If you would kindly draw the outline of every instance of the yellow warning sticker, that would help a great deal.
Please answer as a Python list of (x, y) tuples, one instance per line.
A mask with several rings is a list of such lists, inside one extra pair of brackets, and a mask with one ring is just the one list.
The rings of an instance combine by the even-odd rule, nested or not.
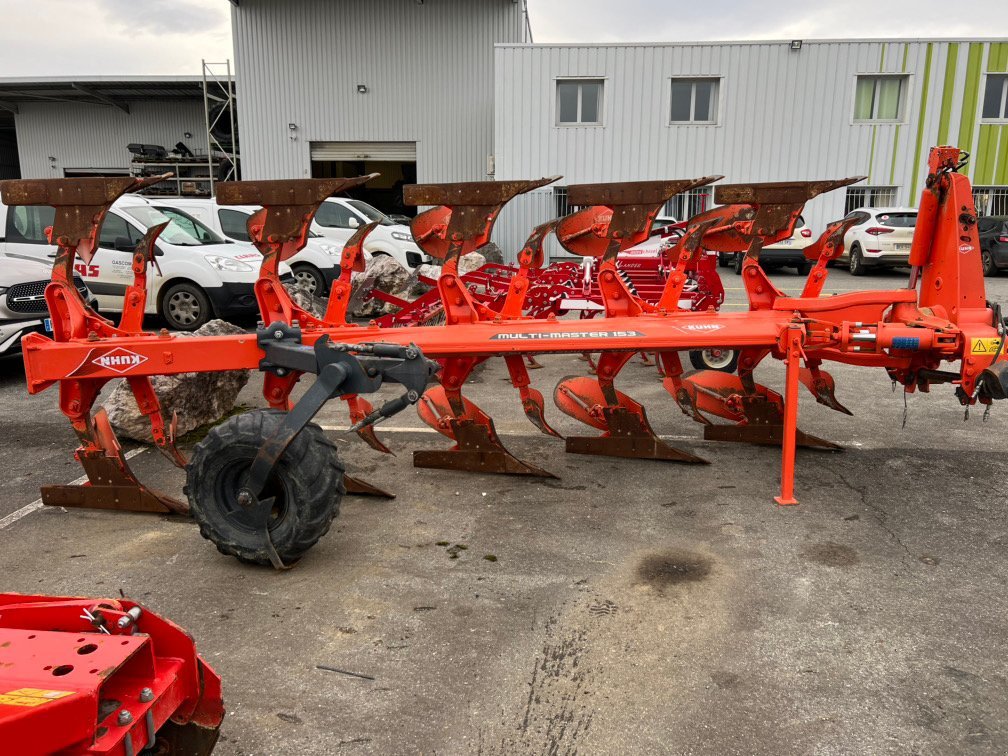
[(34, 707), (73, 695), (73, 691), (50, 690), (30, 688), (22, 688), (4, 693), (0, 693), (0, 705), (28, 707)]
[(997, 354), (1001, 345), (1001, 338), (993, 337), (995, 338), (973, 338), (971, 341), (971, 354)]

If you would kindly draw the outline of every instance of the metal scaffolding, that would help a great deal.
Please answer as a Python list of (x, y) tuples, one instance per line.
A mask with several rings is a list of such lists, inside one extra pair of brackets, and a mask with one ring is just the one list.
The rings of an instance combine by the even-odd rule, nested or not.
[(207, 159), (210, 176), (211, 195), (214, 195), (214, 184), (219, 181), (240, 180), (240, 157), (235, 116), (236, 102), (230, 60), (218, 64), (202, 60), (202, 68), (207, 147)]

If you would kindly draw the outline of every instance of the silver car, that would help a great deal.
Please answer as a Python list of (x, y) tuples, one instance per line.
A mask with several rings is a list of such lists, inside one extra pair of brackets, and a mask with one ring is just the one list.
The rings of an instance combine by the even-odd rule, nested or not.
[[(5, 257), (0, 257), (0, 356), (20, 352), (22, 336), (33, 332), (46, 333), (52, 330), (44, 292), (51, 278), (51, 266), (37, 261)], [(80, 277), (75, 276), (74, 281), (83, 298), (93, 306), (96, 302)]]

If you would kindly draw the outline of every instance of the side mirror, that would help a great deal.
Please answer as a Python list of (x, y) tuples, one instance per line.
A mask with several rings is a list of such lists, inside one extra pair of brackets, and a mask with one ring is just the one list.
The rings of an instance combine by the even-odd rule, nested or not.
[(114, 241), (113, 248), (118, 251), (132, 252), (135, 250), (136, 244), (130, 241), (129, 237), (117, 237)]
[(348, 220), (348, 228), (356, 229), (360, 227), (360, 221), (355, 217), (351, 216)]

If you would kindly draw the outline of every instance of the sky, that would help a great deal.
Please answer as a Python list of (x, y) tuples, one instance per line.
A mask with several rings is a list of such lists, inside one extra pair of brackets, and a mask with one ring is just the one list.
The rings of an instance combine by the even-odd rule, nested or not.
[[(628, 42), (867, 37), (933, 37), (1008, 36), (1008, 3), (1004, 0), (973, 0), (964, 7), (939, 0), (902, 0), (873, 3), (870, 15), (848, 0), (763, 0), (759, 3), (719, 0), (693, 3), (647, 0), (527, 0), (535, 42)], [(230, 3), (225, 0), (0, 0), (0, 76), (135, 75), (200, 75), (202, 59), (216, 62), (231, 58)]]

